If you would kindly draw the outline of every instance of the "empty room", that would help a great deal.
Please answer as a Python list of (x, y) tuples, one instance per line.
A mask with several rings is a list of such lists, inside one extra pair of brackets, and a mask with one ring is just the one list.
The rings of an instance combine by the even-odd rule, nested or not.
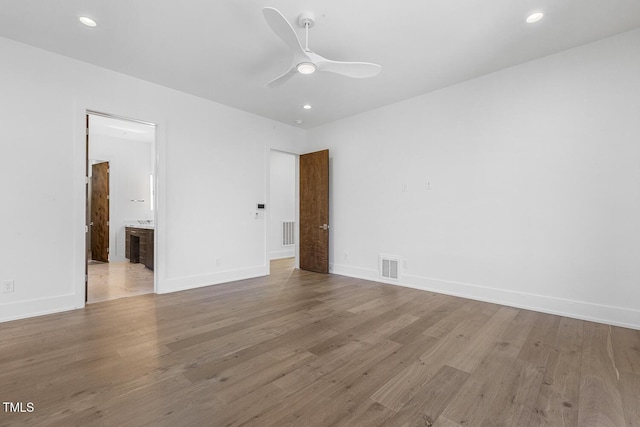
[(591, 1), (313, 1), (84, 1), (7, 0), (0, 9), (0, 424), (6, 426), (640, 426), (640, 3), (631, 0)]

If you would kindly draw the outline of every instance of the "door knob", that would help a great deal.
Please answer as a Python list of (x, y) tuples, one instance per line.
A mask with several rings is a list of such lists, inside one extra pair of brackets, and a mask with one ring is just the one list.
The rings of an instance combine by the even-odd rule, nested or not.
[(325, 224), (322, 225), (318, 227), (322, 229), (324, 230), (328, 230), (329, 229), (329, 225)]

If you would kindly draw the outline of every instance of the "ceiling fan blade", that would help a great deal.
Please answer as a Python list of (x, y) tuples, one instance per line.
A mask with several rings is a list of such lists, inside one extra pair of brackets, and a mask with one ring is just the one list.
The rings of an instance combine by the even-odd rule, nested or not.
[(288, 71), (271, 81), (266, 84), (265, 86), (269, 88), (273, 88), (278, 86), (282, 84), (288, 80), (294, 75), (297, 74), (297, 70), (295, 66), (292, 66)]
[(314, 53), (309, 55), (317, 67), (319, 71), (327, 71), (343, 75), (354, 78), (367, 78), (377, 76), (381, 71), (382, 67), (378, 64), (362, 62), (346, 62), (329, 60)]
[(308, 58), (298, 38), (294, 29), (284, 16), (277, 9), (270, 7), (265, 7), (263, 10), (263, 14), (269, 26), (292, 51), (294, 55), (294, 58)]

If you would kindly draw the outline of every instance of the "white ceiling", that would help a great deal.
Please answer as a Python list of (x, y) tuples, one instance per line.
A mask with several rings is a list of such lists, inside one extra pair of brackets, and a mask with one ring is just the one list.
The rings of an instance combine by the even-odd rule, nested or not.
[[(253, 0), (249, 1), (233, 0), (0, 0), (0, 35), (8, 38), (195, 95), (292, 125), (298, 120), (304, 120), (300, 127), (309, 128), (428, 92), (586, 43), (640, 27), (640, 1), (636, 0), (389, 0)], [(310, 33), (309, 48), (332, 60), (373, 62), (383, 65), (381, 75), (370, 79), (353, 79), (329, 73), (318, 73), (308, 76), (297, 75), (281, 87), (267, 89), (264, 84), (286, 71), (290, 64), (290, 54), (286, 46), (269, 28), (261, 14), (264, 6), (276, 7), (293, 23), (303, 10), (315, 13), (316, 22)], [(527, 24), (523, 21), (530, 12), (543, 10), (546, 18), (535, 24)], [(97, 20), (98, 27), (88, 29), (76, 19), (83, 14)], [(314, 107), (306, 112), (301, 108), (307, 102)], [(299, 37), (303, 39), (303, 30), (297, 27)]]

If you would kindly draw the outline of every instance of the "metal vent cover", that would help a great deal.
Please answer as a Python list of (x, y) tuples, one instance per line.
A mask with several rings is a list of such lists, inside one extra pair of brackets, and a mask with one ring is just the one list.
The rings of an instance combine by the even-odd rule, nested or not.
[(389, 256), (385, 255), (380, 255), (380, 263), (379, 267), (380, 277), (385, 279), (398, 280), (399, 278), (399, 273), (400, 257)]
[(289, 246), (294, 245), (294, 237), (295, 221), (282, 221), (282, 246)]

